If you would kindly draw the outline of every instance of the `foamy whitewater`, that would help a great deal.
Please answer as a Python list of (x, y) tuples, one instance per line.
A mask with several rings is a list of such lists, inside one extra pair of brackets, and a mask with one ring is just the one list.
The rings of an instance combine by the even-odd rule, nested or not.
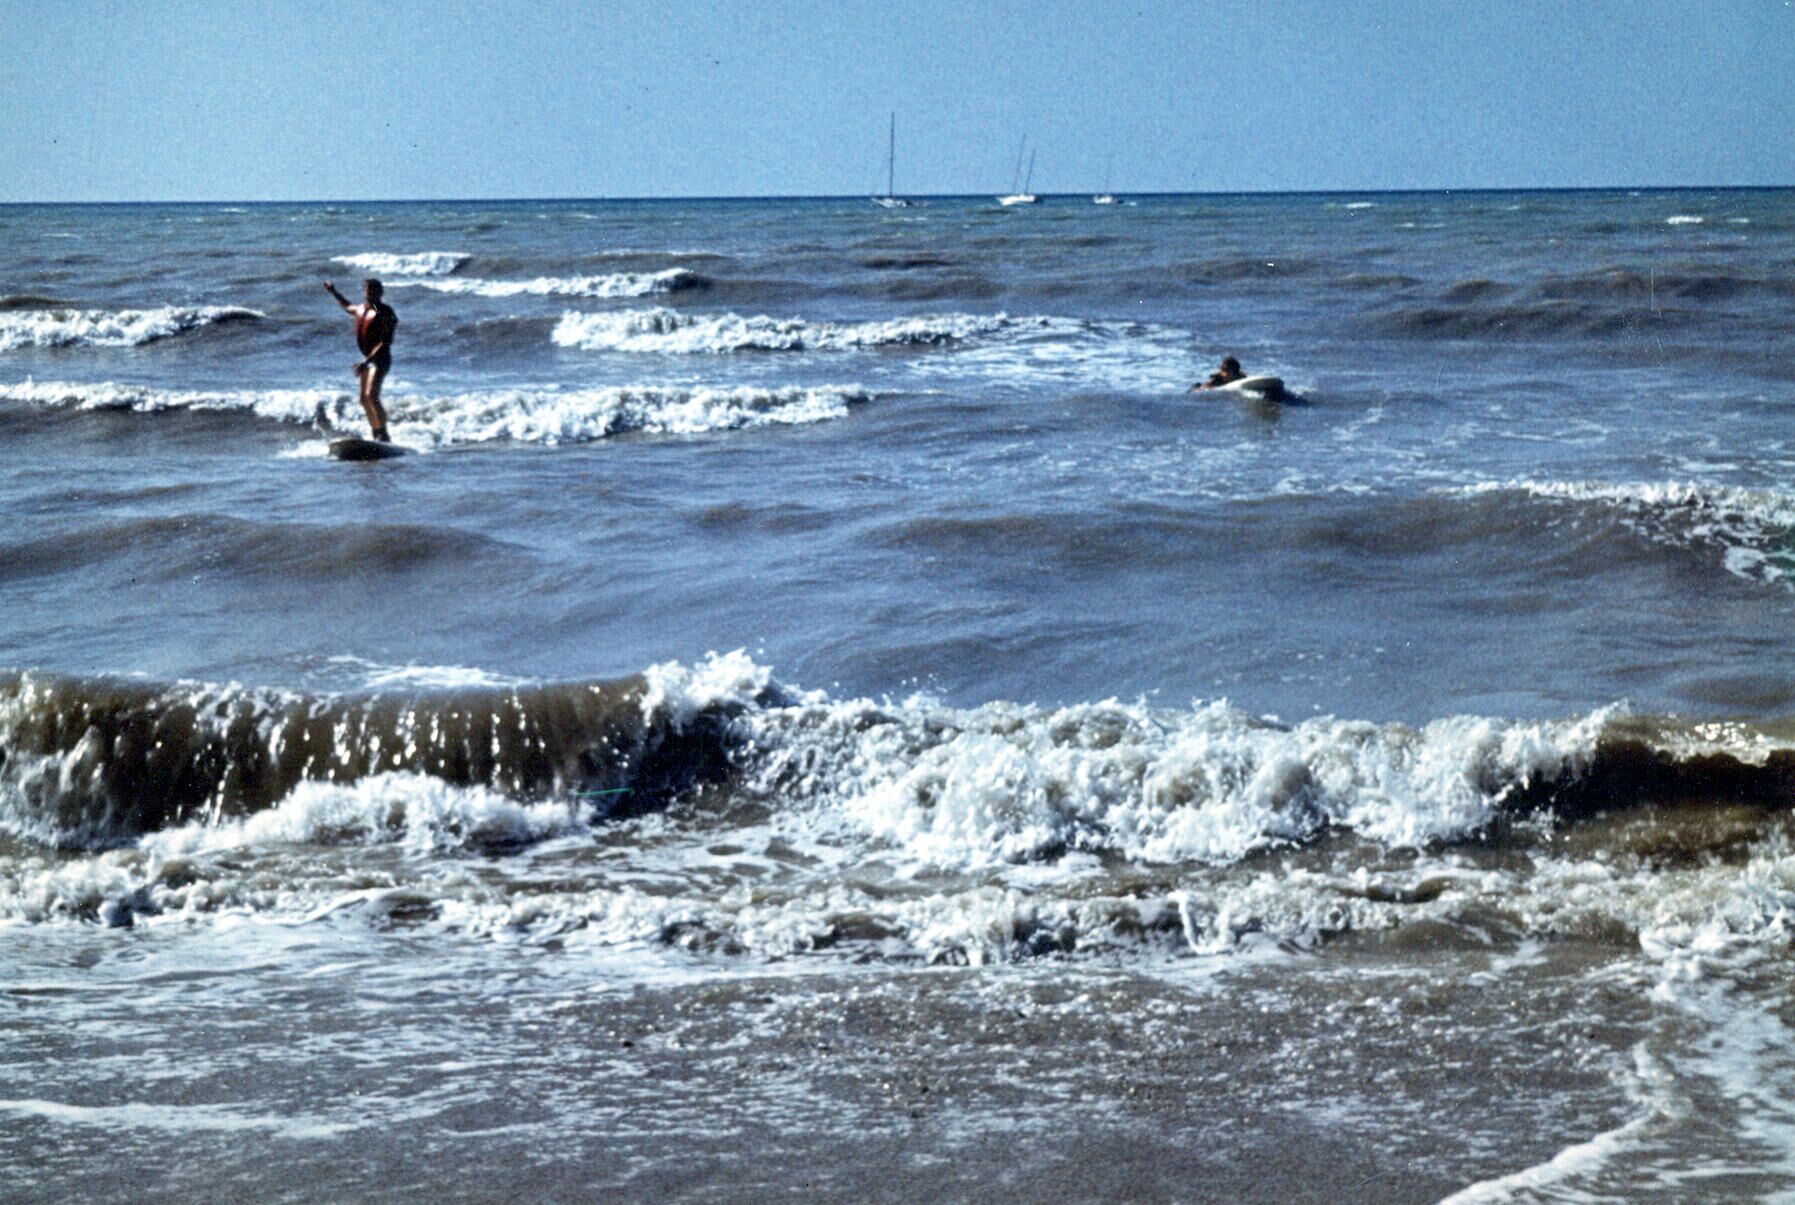
[(165, 306), (148, 309), (31, 309), (0, 313), (0, 352), (29, 347), (131, 347), (224, 323), (254, 321), (264, 315), (238, 307), (208, 306), (188, 307)]
[[(1786, 191), (1048, 199), (1024, 210), (964, 197), (889, 212), (863, 201), (14, 207), (1, 227), (0, 714), (0, 1182), (8, 1199), (381, 1199), (1776, 1200), (1795, 1194), (1795, 1014), (1782, 987), (1795, 915), (1795, 447), (1785, 421), (1795, 379), (1795, 225)], [(326, 441), (363, 430), (349, 324), (319, 285), (381, 276), (400, 318), (386, 400), (400, 459), (333, 462)], [(1227, 353), (1285, 383), (1282, 395), (1188, 393)]]

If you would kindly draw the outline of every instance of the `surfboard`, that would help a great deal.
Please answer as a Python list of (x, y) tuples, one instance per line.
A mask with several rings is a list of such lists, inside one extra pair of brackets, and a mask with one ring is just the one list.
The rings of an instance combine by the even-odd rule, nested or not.
[(328, 454), (333, 459), (351, 461), (365, 461), (395, 458), (405, 454), (405, 449), (397, 445), (353, 437), (344, 437), (331, 440), (328, 446)]
[(1223, 391), (1252, 394), (1267, 398), (1275, 398), (1283, 395), (1284, 387), (1281, 378), (1267, 375), (1245, 377), (1221, 386), (1215, 387), (1217, 391)]

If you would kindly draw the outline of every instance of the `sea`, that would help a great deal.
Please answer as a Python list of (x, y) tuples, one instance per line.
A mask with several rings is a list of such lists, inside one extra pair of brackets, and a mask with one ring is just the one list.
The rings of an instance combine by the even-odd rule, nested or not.
[[(1795, 190), (1685, 190), (1047, 197), (1031, 207), (957, 196), (889, 210), (859, 199), (0, 206), (0, 1196), (7, 1200), (1730, 1201), (1795, 1197)], [(401, 458), (350, 464), (325, 455), (330, 437), (363, 433), (351, 325), (321, 283), (355, 296), (374, 276), (400, 318), (385, 399)], [(1227, 354), (1283, 393), (1189, 392)]]

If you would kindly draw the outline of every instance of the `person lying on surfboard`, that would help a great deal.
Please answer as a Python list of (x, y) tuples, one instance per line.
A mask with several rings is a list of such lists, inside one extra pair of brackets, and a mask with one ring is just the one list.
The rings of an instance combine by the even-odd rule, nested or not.
[(1230, 355), (1222, 360), (1218, 369), (1206, 381), (1192, 386), (1190, 391), (1195, 391), (1220, 387), (1246, 378), (1238, 360)]
[(322, 286), (354, 320), (357, 343), (363, 357), (352, 369), (360, 379), (360, 401), (370, 423), (374, 440), (391, 443), (387, 428), (387, 418), (380, 398), (381, 386), (391, 367), (391, 346), (398, 321), (393, 309), (382, 302), (383, 287), (379, 279), (364, 279), (364, 304), (352, 304), (327, 280)]

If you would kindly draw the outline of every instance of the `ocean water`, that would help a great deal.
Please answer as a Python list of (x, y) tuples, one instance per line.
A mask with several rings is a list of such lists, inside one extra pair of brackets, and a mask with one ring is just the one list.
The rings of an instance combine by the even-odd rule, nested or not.
[[(1795, 905), (1795, 192), (1683, 191), (1051, 198), (1029, 209), (958, 197), (891, 211), (857, 200), (0, 207), (0, 1188), (8, 1199), (235, 1197), (270, 1199), (955, 1199), (1742, 1200), (1795, 1195), (1795, 1002), (1787, 985)], [(386, 401), (404, 458), (353, 465), (323, 455), (331, 431), (360, 431), (349, 323), (319, 286), (373, 274), (401, 318)], [(1226, 353), (1286, 383), (1283, 399), (1185, 392)]]

